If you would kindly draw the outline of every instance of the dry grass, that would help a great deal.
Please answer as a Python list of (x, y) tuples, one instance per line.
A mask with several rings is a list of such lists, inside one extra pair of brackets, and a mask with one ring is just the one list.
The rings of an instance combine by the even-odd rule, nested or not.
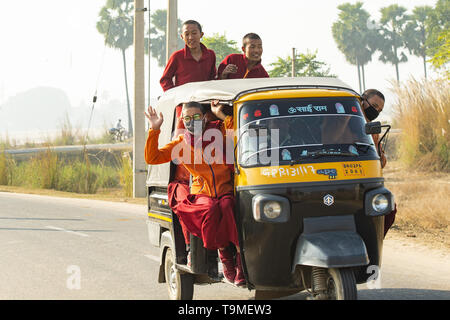
[(119, 173), (120, 181), (121, 186), (122, 184), (124, 196), (129, 198), (132, 197), (133, 193), (133, 166), (131, 157), (129, 153), (124, 153), (122, 157), (121, 164), (122, 165)]
[(406, 168), (404, 164), (397, 162), (389, 162), (384, 172), (386, 180), (385, 186), (394, 194), (397, 205), (397, 213), (394, 225), (394, 229), (401, 230), (408, 235), (416, 236), (420, 234), (432, 237), (435, 241), (444, 243), (450, 247), (450, 239), (449, 235), (450, 231), (450, 174), (440, 172), (425, 172), (418, 170), (414, 171)]
[(419, 168), (429, 171), (443, 171), (450, 172), (450, 82), (446, 80), (441, 80), (419, 81), (412, 79), (402, 84), (392, 83), (393, 87), (392, 91), (397, 95), (397, 101), (393, 104), (394, 122), (394, 126), (401, 129), (401, 133), (398, 151), (399, 160), (409, 168)]
[(450, 196), (450, 82), (446, 80), (439, 80), (419, 81), (412, 79), (400, 84), (392, 83), (392, 91), (397, 95), (397, 100), (393, 106), (393, 126), (402, 130), (395, 139), (395, 150), (390, 150), (398, 161), (390, 161), (384, 171), (386, 179), (386, 185), (395, 195), (398, 210), (393, 230), (399, 230), (405, 234), (428, 238), (432, 242), (444, 244), (450, 248)]

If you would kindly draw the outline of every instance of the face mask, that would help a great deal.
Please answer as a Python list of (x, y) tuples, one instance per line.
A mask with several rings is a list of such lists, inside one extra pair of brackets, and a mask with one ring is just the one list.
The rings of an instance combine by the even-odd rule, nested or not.
[(364, 112), (369, 121), (373, 121), (374, 120), (378, 117), (379, 113), (380, 112), (373, 107), (374, 106), (370, 106), (364, 110)]
[(199, 131), (199, 130), (203, 131), (204, 125), (204, 121), (202, 120), (192, 120), (188, 122), (186, 122), (184, 123), (187, 130), (192, 134), (197, 133), (195, 130)]

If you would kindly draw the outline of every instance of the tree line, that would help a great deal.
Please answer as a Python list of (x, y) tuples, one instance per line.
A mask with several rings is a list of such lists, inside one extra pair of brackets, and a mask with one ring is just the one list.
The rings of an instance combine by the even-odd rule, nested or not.
[(408, 61), (407, 53), (423, 58), (424, 75), (427, 79), (427, 62), (431, 62), (436, 69), (445, 68), (449, 60), (449, 50), (450, 42), (449, 38), (450, 22), (450, 0), (438, 0), (435, 6), (417, 6), (410, 12), (404, 7), (394, 4), (380, 9), (381, 16), (378, 22), (363, 8), (363, 2), (358, 2), (354, 4), (346, 3), (338, 6), (339, 11), (338, 20), (332, 25), (332, 34), (338, 48), (344, 55), (347, 61), (351, 64), (357, 66), (358, 75), (361, 91), (365, 90), (365, 76), (364, 67), (371, 61), (374, 54), (379, 53), (379, 61), (391, 64), (395, 67), (397, 81), (400, 81), (399, 65)]

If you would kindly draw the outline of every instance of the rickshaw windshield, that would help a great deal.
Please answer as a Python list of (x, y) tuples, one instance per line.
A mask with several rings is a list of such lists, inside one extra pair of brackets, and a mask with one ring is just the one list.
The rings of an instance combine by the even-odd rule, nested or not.
[(239, 122), (241, 139), (239, 145), (239, 161), (242, 166), (275, 165), (306, 159), (310, 161), (320, 157), (323, 161), (323, 157), (334, 158), (330, 161), (337, 161), (343, 157), (375, 157), (376, 153), (371, 136), (365, 134), (365, 121), (358, 100), (353, 97), (329, 97), (325, 98), (313, 98), (254, 101), (247, 102), (242, 105), (239, 112)]

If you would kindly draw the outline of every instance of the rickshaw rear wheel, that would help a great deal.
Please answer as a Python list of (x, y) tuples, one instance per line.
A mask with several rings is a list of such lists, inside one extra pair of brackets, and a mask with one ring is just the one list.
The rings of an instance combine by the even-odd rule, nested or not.
[(183, 274), (178, 270), (176, 268), (173, 255), (171, 248), (167, 248), (165, 256), (165, 277), (168, 288), (168, 291), (170, 300), (192, 300), (193, 296), (194, 286), (194, 278), (192, 274), (184, 273)]
[(331, 268), (327, 270), (329, 276), (327, 280), (327, 292), (329, 299), (334, 300), (357, 300), (357, 294), (356, 279), (353, 270), (349, 268)]

